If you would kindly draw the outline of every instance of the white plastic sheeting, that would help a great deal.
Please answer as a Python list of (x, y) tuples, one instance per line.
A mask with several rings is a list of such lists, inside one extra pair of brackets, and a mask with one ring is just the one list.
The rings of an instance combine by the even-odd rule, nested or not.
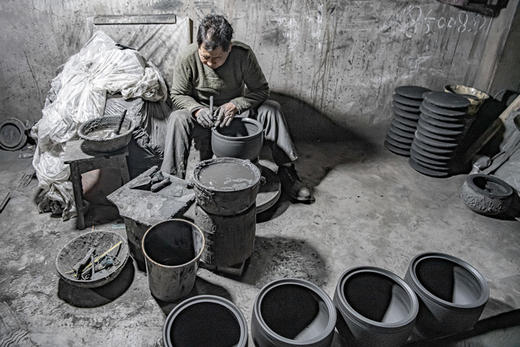
[(107, 94), (121, 93), (125, 99), (140, 97), (145, 100), (154, 101), (164, 101), (167, 96), (167, 89), (163, 78), (155, 66), (149, 65), (135, 50), (119, 48), (113, 40), (101, 31), (97, 31), (78, 53), (69, 58), (62, 70), (51, 83), (52, 87), (42, 111), (42, 119), (32, 128), (32, 135), (38, 140), (33, 162), (39, 183), (40, 190), (37, 199), (38, 205), (41, 212), (51, 211), (55, 214), (61, 212), (63, 218), (67, 219), (75, 213), (73, 200), (72, 185), (68, 181), (70, 174), (69, 166), (64, 164), (61, 155), (66, 142), (77, 137), (77, 130), (81, 123), (104, 115)]

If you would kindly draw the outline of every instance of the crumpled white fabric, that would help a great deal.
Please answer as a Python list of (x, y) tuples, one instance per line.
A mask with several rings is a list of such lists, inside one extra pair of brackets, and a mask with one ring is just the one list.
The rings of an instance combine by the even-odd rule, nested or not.
[(49, 211), (43, 207), (51, 205), (48, 200), (58, 202), (63, 208), (62, 218), (67, 219), (74, 214), (72, 187), (69, 182), (70, 170), (61, 157), (66, 142), (77, 137), (77, 130), (82, 122), (103, 116), (107, 94), (121, 93), (125, 99), (141, 97), (146, 100), (155, 101), (165, 100), (167, 96), (167, 88), (163, 78), (156, 67), (148, 64), (137, 51), (129, 49), (120, 49), (110, 37), (98, 30), (79, 52), (68, 59), (62, 70), (51, 83), (52, 87), (42, 111), (42, 119), (32, 128), (32, 135), (38, 140), (33, 162), (39, 183), (39, 206), (42, 211)]

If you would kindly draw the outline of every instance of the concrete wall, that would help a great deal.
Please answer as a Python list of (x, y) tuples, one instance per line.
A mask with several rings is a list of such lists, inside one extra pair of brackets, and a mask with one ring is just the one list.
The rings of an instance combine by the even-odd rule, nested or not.
[[(0, 5), (0, 72), (1, 104), (0, 119), (12, 116), (22, 119), (37, 120), (56, 69), (81, 47), (92, 32), (92, 16), (108, 14), (174, 13), (193, 18), (196, 27), (198, 20), (208, 13), (220, 13), (226, 15), (235, 28), (235, 38), (252, 45), (273, 91), (291, 100), (288, 111), (290, 123), (308, 109), (316, 110), (343, 127), (365, 133), (376, 127), (384, 127), (391, 118), (389, 101), (394, 87), (404, 84), (418, 84), (437, 89), (448, 83), (463, 83), (487, 90), (491, 86), (498, 59), (503, 49), (519, 0), (510, 0), (509, 5), (498, 18), (492, 19), (445, 5), (433, 0), (423, 1), (393, 0), (389, 1), (295, 0), (260, 1), (246, 0), (205, 1), (165, 0), (80, 0), (1, 0)], [(314, 130), (314, 120), (307, 117), (308, 123), (299, 125)]]

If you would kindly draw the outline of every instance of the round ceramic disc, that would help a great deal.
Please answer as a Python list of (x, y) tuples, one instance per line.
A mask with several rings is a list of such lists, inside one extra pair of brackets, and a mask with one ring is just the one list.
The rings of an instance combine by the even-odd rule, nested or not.
[(413, 121), (402, 117), (396, 114), (394, 117), (394, 120), (399, 122), (409, 127), (416, 128), (417, 124), (418, 121)]
[(451, 158), (451, 156), (442, 155), (438, 154), (432, 153), (418, 146), (416, 142), (412, 143), (411, 149), (413, 149), (417, 152), (430, 159), (440, 161), (449, 161)]
[(404, 150), (393, 146), (387, 142), (385, 140), (384, 145), (389, 151), (390, 151), (395, 154), (408, 157), (410, 156), (409, 150)]
[(389, 129), (391, 132), (403, 138), (409, 139), (412, 140), (415, 136), (414, 132), (409, 132), (403, 131), (393, 125), (391, 125)]
[(17, 150), (23, 147), (27, 140), (27, 136), (25, 132), (25, 126), (22, 121), (16, 118), (10, 118), (0, 122), (0, 148), (3, 149), (13, 151)]
[(446, 122), (440, 121), (433, 118), (424, 113), (422, 113), (420, 119), (432, 125), (440, 128), (444, 128), (454, 130), (460, 130), (464, 129), (465, 125), (464, 123), (460, 123)]
[(385, 140), (387, 142), (393, 146), (403, 150), (407, 150), (409, 151), (411, 147), (411, 144), (405, 144), (395, 140), (387, 136)]
[(435, 126), (433, 126), (427, 122), (426, 122), (421, 119), (420, 119), (418, 123), (418, 125), (420, 125), (424, 128), (430, 132), (443, 136), (457, 136), (461, 134), (462, 134), (463, 130), (454, 130), (442, 128)]
[(408, 112), (398, 108), (394, 107), (392, 107), (392, 109), (395, 115), (398, 115), (404, 118), (418, 122), (420, 115), (419, 113), (414, 113)]
[(393, 119), (391, 124), (396, 127), (403, 131), (411, 133), (415, 133), (416, 127), (410, 127), (406, 125), (403, 124), (395, 119)]
[(440, 161), (429, 158), (424, 156), (416, 151), (411, 149), (410, 152), (410, 156), (413, 157), (419, 161), (427, 164), (436, 166), (437, 167), (447, 167), (449, 161)]
[(462, 118), (467, 114), (465, 111), (461, 111), (452, 109), (442, 108), (430, 103), (426, 100), (425, 99), (421, 105), (430, 111), (440, 115), (452, 117), (457, 118)]
[(442, 92), (429, 92), (424, 94), (424, 99), (433, 104), (442, 108), (455, 109), (465, 110), (470, 106), (470, 102), (465, 98), (461, 96), (452, 93)]
[(394, 100), (392, 103), (392, 104), (394, 107), (407, 112), (414, 113), (420, 113), (419, 107), (413, 107), (402, 104)]
[(434, 119), (440, 121), (449, 123), (464, 124), (464, 118), (462, 117), (458, 117), (446, 116), (435, 113), (422, 106), (420, 106), (420, 110), (422, 114), (425, 114)]
[(438, 154), (444, 156), (450, 156), (455, 152), (455, 148), (448, 148), (450, 149), (437, 147), (426, 143), (417, 138), (414, 141), (418, 147), (422, 149), (431, 153)]
[(413, 99), (423, 99), (423, 94), (430, 91), (430, 89), (425, 88), (418, 86), (406, 85), (408, 86), (402, 86), (398, 87), (395, 89), (395, 93), (402, 96)]
[(401, 104), (416, 108), (420, 106), (422, 102), (422, 100), (413, 99), (402, 96), (398, 94), (394, 94), (393, 99), (395, 101)]
[(429, 169), (419, 164), (411, 158), (410, 157), (409, 163), (412, 168), (418, 172), (425, 175), (433, 177), (440, 178), (448, 177), (449, 173), (449, 171), (438, 171)]
[(414, 161), (424, 167), (430, 169), (437, 171), (441, 171), (441, 172), (450, 170), (449, 169), (449, 167), (447, 164), (443, 165), (433, 165), (425, 162), (420, 159), (415, 155), (414, 154), (410, 154), (410, 157), (413, 158)]
[(459, 145), (458, 144), (457, 142), (449, 142), (437, 141), (428, 137), (423, 135), (421, 132), (417, 131), (415, 135), (418, 140), (429, 145), (440, 148), (455, 148)]
[(421, 125), (418, 124), (417, 128), (417, 132), (419, 132), (423, 135), (433, 139), (435, 140), (449, 142), (454, 142), (458, 140), (458, 136), (444, 136), (433, 133), (427, 130)]
[(410, 139), (402, 137), (398, 135), (397, 135), (390, 130), (387, 133), (387, 138), (391, 139), (404, 144), (404, 145), (411, 146), (413, 139)]

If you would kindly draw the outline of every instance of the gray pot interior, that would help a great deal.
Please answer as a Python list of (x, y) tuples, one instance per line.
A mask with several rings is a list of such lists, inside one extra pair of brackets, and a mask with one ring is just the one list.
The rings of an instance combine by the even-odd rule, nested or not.
[(260, 307), (260, 313), (266, 325), (277, 334), (285, 338), (297, 341), (306, 341), (323, 335), (326, 330), (330, 318), (326, 303), (315, 293), (311, 290), (302, 286), (289, 284), (277, 286), (268, 291), (263, 298)]
[(348, 304), (360, 315), (373, 321), (388, 324), (393, 324), (404, 321), (409, 319), (413, 313), (413, 303), (407, 292), (398, 284), (386, 276), (377, 273), (369, 272), (362, 272), (354, 274), (346, 280), (343, 289), (344, 296)]
[(217, 133), (223, 135), (227, 137), (236, 138), (242, 138), (256, 135), (263, 130), (259, 127), (257, 123), (252, 122), (245, 119), (236, 118), (232, 120), (229, 126), (220, 128), (220, 127), (215, 129)]
[(418, 280), (423, 287), (429, 292), (435, 296), (447, 302), (459, 305), (471, 305), (481, 301), (483, 290), (479, 280), (471, 272), (464, 268), (449, 260), (440, 258), (426, 258), (419, 261), (415, 268), (415, 273)]
[(251, 165), (238, 161), (221, 160), (212, 162), (212, 165), (206, 165), (197, 172), (195, 178), (205, 187), (219, 191), (236, 191), (245, 189), (252, 186), (257, 182), (259, 178), (256, 172), (252, 170)]
[(178, 347), (208, 346), (223, 347), (235, 346), (240, 342), (241, 332), (240, 325), (235, 315), (229, 309), (222, 305), (212, 302), (200, 302), (189, 306), (182, 310), (175, 318), (170, 327), (169, 335), (173, 346)]
[(191, 224), (178, 221), (167, 221), (154, 226), (145, 234), (144, 245), (144, 252), (150, 259), (159, 264), (169, 266), (176, 266), (188, 263), (197, 257), (201, 250), (203, 242), (201, 233), (193, 228)]

